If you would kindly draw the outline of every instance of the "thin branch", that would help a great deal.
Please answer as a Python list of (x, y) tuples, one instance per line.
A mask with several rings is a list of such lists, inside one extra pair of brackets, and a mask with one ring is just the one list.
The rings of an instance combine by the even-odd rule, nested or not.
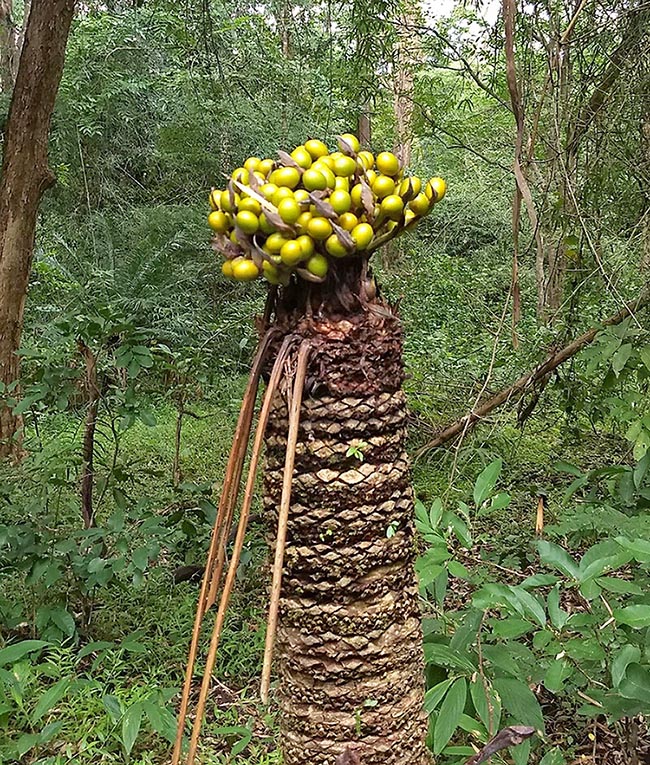
[(493, 396), (478, 408), (473, 407), (471, 411), (455, 422), (445, 428), (432, 440), (426, 444), (417, 452), (416, 457), (445, 444), (462, 434), (463, 437), (493, 410), (505, 403), (518, 400), (537, 383), (543, 380), (559, 366), (592, 342), (604, 327), (617, 325), (640, 309), (650, 304), (650, 291), (645, 291), (638, 298), (616, 314), (604, 320), (600, 326), (592, 328), (559, 351), (551, 354), (533, 370), (520, 377), (517, 381)]
[(291, 338), (286, 338), (275, 361), (260, 413), (253, 445), (243, 503), (231, 559), (226, 577), (214, 626), (195, 715), (186, 765), (194, 764), (204, 712), (224, 623), (244, 543), (255, 486), (256, 476), (265, 433), (274, 397), (281, 378), (286, 357), (290, 348)]
[(179, 765), (182, 747), (183, 734), (191, 690), (192, 678), (198, 647), (202, 622), (207, 608), (207, 596), (212, 583), (214, 562), (220, 548), (222, 538), (226, 532), (226, 521), (232, 496), (231, 485), (241, 474), (241, 467), (244, 461), (253, 414), (255, 400), (269, 341), (272, 334), (269, 330), (261, 341), (255, 358), (253, 362), (246, 391), (243, 400), (224, 479), (217, 515), (214, 525), (198, 602), (189, 652), (178, 718), (178, 725), (172, 758), (172, 765)]
[(290, 406), (287, 442), (282, 491), (279, 513), (271, 593), (260, 694), (262, 702), (266, 704), (268, 700), (273, 652), (277, 624), (288, 519), (290, 507), (296, 447), (298, 436), (300, 412), (310, 350), (309, 341), (303, 341), (299, 351)]

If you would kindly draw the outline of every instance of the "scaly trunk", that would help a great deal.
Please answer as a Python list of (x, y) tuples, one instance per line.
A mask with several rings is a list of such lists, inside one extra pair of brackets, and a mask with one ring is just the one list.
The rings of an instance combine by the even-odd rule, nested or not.
[[(62, 72), (67, 38), (74, 11), (74, 0), (33, 0), (26, 28), (24, 43), (7, 123), (0, 187), (0, 382), (8, 386), (16, 383), (19, 375), (19, 358), (16, 354), (21, 340), (24, 306), (32, 260), (37, 212), (42, 194), (55, 181), (47, 161), (49, 125)], [(0, 403), (0, 457), (20, 453), (20, 418), (14, 416), (10, 408)]]
[[(276, 650), (281, 716), (281, 742), (285, 765), (332, 765), (347, 748), (357, 753), (363, 765), (423, 765), (430, 760), (425, 744), (427, 720), (423, 710), (424, 687), (422, 641), (414, 560), (413, 498), (409, 461), (405, 452), (406, 418), (401, 325), (389, 306), (374, 297), (374, 282), (366, 276), (360, 261), (342, 262), (323, 286), (313, 286), (307, 297), (287, 291), (277, 309), (277, 323), (285, 332), (312, 342), (293, 481)], [(286, 390), (277, 395), (266, 438), (265, 502), (268, 513), (277, 520), (286, 442), (288, 412)]]

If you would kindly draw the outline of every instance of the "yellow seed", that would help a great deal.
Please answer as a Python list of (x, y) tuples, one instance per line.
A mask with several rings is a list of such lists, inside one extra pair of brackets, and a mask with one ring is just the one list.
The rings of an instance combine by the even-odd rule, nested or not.
[(238, 258), (233, 261), (232, 270), (234, 278), (239, 281), (251, 281), (256, 279), (259, 275), (259, 270), (253, 261), (243, 258)]
[(326, 249), (328, 253), (335, 257), (344, 257), (349, 254), (347, 250), (335, 234), (331, 234), (327, 239), (325, 245)]
[(208, 224), (213, 230), (219, 233), (224, 233), (230, 228), (230, 220), (228, 215), (220, 211), (213, 211), (208, 218)]
[(377, 168), (381, 174), (389, 176), (394, 176), (398, 174), (400, 168), (398, 159), (392, 152), (382, 152), (377, 155), (376, 162)]
[(343, 229), (348, 231), (352, 231), (359, 222), (357, 216), (350, 212), (345, 212), (340, 216), (339, 220), (339, 224)]
[(371, 225), (367, 223), (360, 223), (352, 230), (351, 235), (356, 245), (358, 250), (365, 250), (368, 246), (373, 238), (374, 232)]
[(325, 217), (314, 217), (307, 223), (307, 232), (313, 239), (321, 241), (327, 239), (332, 233), (332, 228), (330, 223)]
[(280, 255), (283, 263), (288, 266), (293, 266), (300, 262), (304, 257), (301, 245), (297, 240), (289, 240), (281, 247)]
[(304, 145), (306, 149), (314, 160), (327, 155), (328, 153), (328, 149), (326, 145), (321, 141), (317, 139), (311, 139), (306, 141)]

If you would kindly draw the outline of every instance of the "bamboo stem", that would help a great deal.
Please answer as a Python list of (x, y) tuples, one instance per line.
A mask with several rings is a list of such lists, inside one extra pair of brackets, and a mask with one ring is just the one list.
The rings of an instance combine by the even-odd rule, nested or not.
[(206, 596), (213, 579), (212, 572), (214, 560), (227, 527), (224, 522), (227, 518), (229, 505), (232, 500), (232, 482), (239, 483), (251, 426), (255, 401), (263, 364), (273, 331), (268, 330), (261, 340), (253, 362), (242, 404), (228, 461), (217, 514), (214, 525), (195, 617), (178, 718), (178, 724), (171, 765), (179, 765), (181, 755), (183, 735), (191, 689), (193, 671), (196, 658), (202, 622), (207, 608)]
[(214, 626), (195, 715), (186, 765), (193, 765), (195, 759), (203, 716), (226, 614), (244, 542), (255, 486), (256, 473), (263, 443), (264, 436), (274, 396), (281, 378), (283, 368), (291, 342), (290, 338), (286, 338), (275, 361), (260, 413), (254, 441), (237, 533), (231, 558), (222, 593), (218, 611)]
[(277, 626), (288, 518), (290, 506), (296, 447), (298, 436), (301, 404), (310, 350), (310, 344), (304, 340), (299, 350), (294, 383), (290, 406), (287, 442), (282, 491), (278, 523), (271, 593), (260, 693), (262, 703), (267, 703), (268, 699), (274, 643)]

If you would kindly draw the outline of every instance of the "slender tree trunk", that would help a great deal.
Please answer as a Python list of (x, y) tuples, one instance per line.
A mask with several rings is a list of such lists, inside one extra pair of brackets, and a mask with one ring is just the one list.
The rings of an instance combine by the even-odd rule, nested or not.
[[(405, 447), (407, 413), (403, 391), (402, 334), (399, 319), (386, 304), (372, 297), (374, 282), (366, 278), (360, 261), (342, 262), (324, 285), (313, 288), (309, 296), (287, 293), (277, 311), (277, 321), (287, 334), (310, 339), (312, 346), (302, 410), (290, 512), (277, 641), (282, 746), (285, 765), (332, 765), (347, 748), (356, 753), (364, 765), (423, 765), (430, 760), (425, 744), (427, 720), (422, 708), (424, 694), (422, 640), (414, 559), (413, 496)], [(266, 440), (265, 506), (276, 521), (282, 483), (288, 414), (286, 391), (277, 396)]]
[(95, 515), (93, 500), (93, 495), (95, 479), (94, 464), (94, 454), (95, 436), (100, 397), (97, 373), (97, 358), (90, 348), (80, 339), (77, 345), (86, 365), (86, 377), (85, 382), (88, 407), (84, 431), (82, 461), (81, 490), (81, 505), (85, 528), (90, 528), (95, 525), (94, 520)]
[[(33, 0), (26, 28), (25, 37), (8, 119), (0, 185), (0, 382), (8, 385), (15, 382), (19, 375), (19, 359), (17, 355), (22, 333), (24, 306), (32, 260), (37, 212), (42, 195), (54, 182), (55, 178), (48, 166), (47, 149), (50, 122), (62, 73), (66, 43), (74, 11), (74, 0)], [(0, 405), (0, 457), (19, 453), (21, 421), (7, 406)]]
[(414, 134), (413, 127), (413, 119), (415, 96), (415, 70), (422, 57), (422, 50), (417, 30), (420, 23), (420, 10), (414, 0), (409, 0), (402, 9), (400, 14), (395, 54), (394, 75), (392, 79), (394, 95), (394, 106), (397, 134), (397, 143), (395, 152), (399, 158), (403, 167), (411, 164)]
[(13, 21), (13, 0), (0, 0), (0, 93), (8, 93), (12, 91), (15, 79), (18, 60), (19, 42), (20, 35)]

